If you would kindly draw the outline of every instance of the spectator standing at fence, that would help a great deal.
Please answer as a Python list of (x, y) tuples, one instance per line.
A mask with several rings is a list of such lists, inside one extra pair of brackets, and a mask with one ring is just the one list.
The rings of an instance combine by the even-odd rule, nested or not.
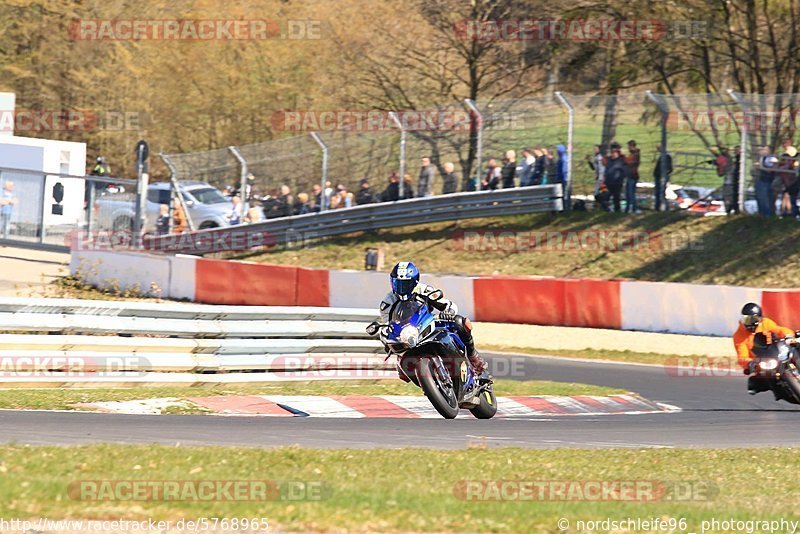
[(666, 202), (665, 195), (666, 188), (673, 170), (671, 155), (667, 152), (662, 152), (662, 144), (656, 145), (657, 156), (655, 166), (653, 171), (654, 185), (654, 207), (655, 211), (661, 211), (663, 206), (664, 210), (668, 210), (668, 206)]
[(346, 207), (346, 203), (347, 191), (345, 186), (341, 183), (336, 185), (336, 191), (331, 198), (330, 209), (338, 209)]
[(487, 163), (487, 169), (484, 177), (481, 182), (481, 190), (496, 190), (499, 184), (501, 176), (501, 170), (498, 166), (495, 159), (490, 159)]
[(280, 187), (280, 193), (277, 198), (278, 201), (276, 206), (277, 210), (277, 216), (282, 217), (291, 215), (292, 213), (294, 202), (294, 198), (291, 192), (291, 188), (285, 184)]
[(169, 233), (169, 204), (159, 204), (159, 214), (156, 220), (155, 225), (156, 235), (164, 235)]
[(187, 218), (182, 206), (180, 202), (175, 202), (173, 210), (173, 234), (182, 234), (187, 228)]
[(458, 178), (455, 173), (455, 165), (451, 162), (446, 162), (443, 166), (444, 173), (442, 176), (443, 185), (442, 194), (449, 194), (456, 193), (458, 189)]
[(389, 181), (388, 185), (380, 195), (380, 202), (390, 202), (399, 200), (399, 184), (400, 178), (396, 171), (393, 171), (388, 179)]
[(800, 181), (798, 181), (797, 149), (791, 145), (791, 140), (785, 140), (783, 145), (784, 151), (781, 157), (780, 164), (781, 169), (780, 174), (783, 185), (783, 194), (781, 210), (782, 217), (791, 216), (800, 220), (800, 210), (797, 205), (798, 194), (800, 191)]
[(300, 193), (296, 195), (296, 199), (293, 205), (293, 215), (301, 215), (313, 212), (312, 211), (312, 207), (309, 201), (309, 195), (306, 193)]
[(772, 184), (775, 179), (775, 173), (773, 169), (776, 169), (778, 165), (778, 160), (775, 156), (770, 154), (770, 150), (766, 145), (759, 148), (759, 156), (756, 167), (754, 170), (755, 182), (755, 191), (759, 214), (766, 217), (774, 216), (775, 201)]
[(435, 179), (436, 171), (435, 167), (431, 163), (430, 158), (424, 157), (422, 160), (422, 166), (419, 174), (418, 185), (418, 197), (427, 197), (433, 195), (433, 184)]
[(263, 212), (259, 202), (255, 200), (249, 203), (249, 208), (248, 208), (244, 219), (244, 223), (249, 224), (261, 222), (263, 219)]
[(241, 223), (241, 214), (242, 206), (241, 197), (235, 194), (231, 199), (231, 211), (227, 214), (226, 218), (228, 219), (230, 225), (237, 225)]
[(516, 154), (514, 150), (509, 150), (505, 152), (501, 173), (502, 187), (506, 189), (515, 187), (516, 166), (517, 168), (516, 159)]
[(4, 239), (7, 238), (10, 231), (10, 224), (14, 207), (19, 202), (14, 192), (15, 186), (13, 181), (7, 180), (3, 187), (2, 194), (0, 194), (0, 230)]
[(522, 151), (523, 158), (519, 167), (520, 181), (520, 186), (524, 187), (532, 185), (534, 167), (536, 159), (531, 149), (527, 148)]
[(92, 170), (91, 175), (94, 176), (110, 176), (110, 167), (107, 163), (105, 157), (100, 156), (96, 158), (96, 163)]
[(640, 151), (637, 146), (635, 140), (630, 140), (627, 145), (628, 147), (628, 154), (625, 158), (625, 162), (629, 169), (627, 178), (625, 184), (625, 198), (626, 202), (625, 213), (639, 213), (636, 195), (636, 189), (639, 179), (639, 168), (641, 156)]
[(411, 175), (407, 173), (404, 175), (403, 182), (403, 194), (402, 199), (411, 199), (415, 198), (415, 194), (414, 190), (413, 179)]
[(531, 179), (531, 185), (540, 185), (545, 183), (546, 165), (546, 161), (545, 152), (541, 149), (537, 147), (533, 151), (535, 161)]
[(556, 183), (560, 183), (562, 185), (564, 193), (567, 194), (567, 156), (568, 158), (566, 147), (563, 143), (556, 146), (556, 151), (558, 155), (556, 163)]
[(610, 146), (610, 155), (606, 165), (605, 182), (613, 204), (614, 212), (621, 212), (621, 195), (623, 186), (630, 173), (629, 169), (622, 155), (621, 146), (615, 142)]
[(313, 201), (313, 211), (319, 212), (322, 204), (322, 187), (318, 184), (313, 184), (311, 192), (311, 197)]
[(600, 191), (600, 187), (603, 182), (605, 173), (605, 162), (600, 145), (594, 145), (593, 151), (594, 149), (593, 155), (587, 157), (588, 164), (593, 171), (595, 179), (594, 186), (593, 195), (597, 196)]
[(367, 179), (362, 179), (360, 182), (360, 188), (355, 198), (355, 203), (358, 205), (363, 205), (373, 203), (375, 202), (375, 196), (372, 191), (369, 184)]

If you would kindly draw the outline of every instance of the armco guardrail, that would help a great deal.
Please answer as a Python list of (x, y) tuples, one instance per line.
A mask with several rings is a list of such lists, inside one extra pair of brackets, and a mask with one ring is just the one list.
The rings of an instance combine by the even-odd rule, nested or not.
[(165, 379), (162, 373), (282, 372), (287, 375), (303, 371), (346, 370), (366, 371), (392, 369), (394, 362), (386, 362), (380, 344), (366, 335), (364, 328), (376, 315), (374, 311), (357, 309), (195, 305), (189, 304), (48, 299), (0, 298), (0, 330), (13, 333), (0, 334), (0, 381), (17, 383), (58, 382), (126, 381), (147, 382), (149, 373), (154, 373), (159, 382), (188, 382), (187, 378)]
[[(155, 236), (145, 239), (145, 247), (165, 252), (197, 254), (250, 248), (254, 244), (287, 244), (363, 231), (370, 231), (423, 223), (540, 212), (563, 211), (562, 188), (559, 184), (490, 191), (462, 193), (358, 206), (351, 208), (273, 219), (259, 223), (198, 231), (192, 234)], [(248, 234), (260, 236), (257, 240), (246, 239)]]

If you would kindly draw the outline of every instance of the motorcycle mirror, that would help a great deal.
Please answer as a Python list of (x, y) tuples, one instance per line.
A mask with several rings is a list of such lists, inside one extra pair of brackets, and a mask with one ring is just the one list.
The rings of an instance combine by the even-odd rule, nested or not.
[(436, 301), (443, 299), (443, 294), (442, 290), (435, 290), (430, 293), (426, 296), (431, 300)]
[(380, 325), (376, 322), (374, 321), (366, 327), (366, 332), (371, 336), (373, 336), (377, 334), (379, 330)]

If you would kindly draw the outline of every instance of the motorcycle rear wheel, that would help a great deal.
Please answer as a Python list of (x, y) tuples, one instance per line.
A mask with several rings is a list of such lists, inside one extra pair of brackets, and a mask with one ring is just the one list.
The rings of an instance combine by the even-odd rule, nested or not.
[(438, 369), (430, 357), (424, 357), (419, 359), (416, 366), (416, 376), (421, 388), (430, 402), (440, 415), (447, 419), (453, 419), (459, 414), (459, 408), (455, 394), (451, 387), (448, 395), (445, 391), (448, 386), (444, 384), (438, 374)]

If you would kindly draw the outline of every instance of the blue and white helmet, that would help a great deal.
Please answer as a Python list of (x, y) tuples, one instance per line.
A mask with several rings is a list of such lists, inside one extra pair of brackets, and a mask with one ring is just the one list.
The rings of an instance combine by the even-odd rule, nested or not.
[(391, 284), (393, 292), (403, 300), (409, 299), (420, 280), (420, 273), (417, 267), (411, 262), (399, 262), (392, 270), (390, 276)]

